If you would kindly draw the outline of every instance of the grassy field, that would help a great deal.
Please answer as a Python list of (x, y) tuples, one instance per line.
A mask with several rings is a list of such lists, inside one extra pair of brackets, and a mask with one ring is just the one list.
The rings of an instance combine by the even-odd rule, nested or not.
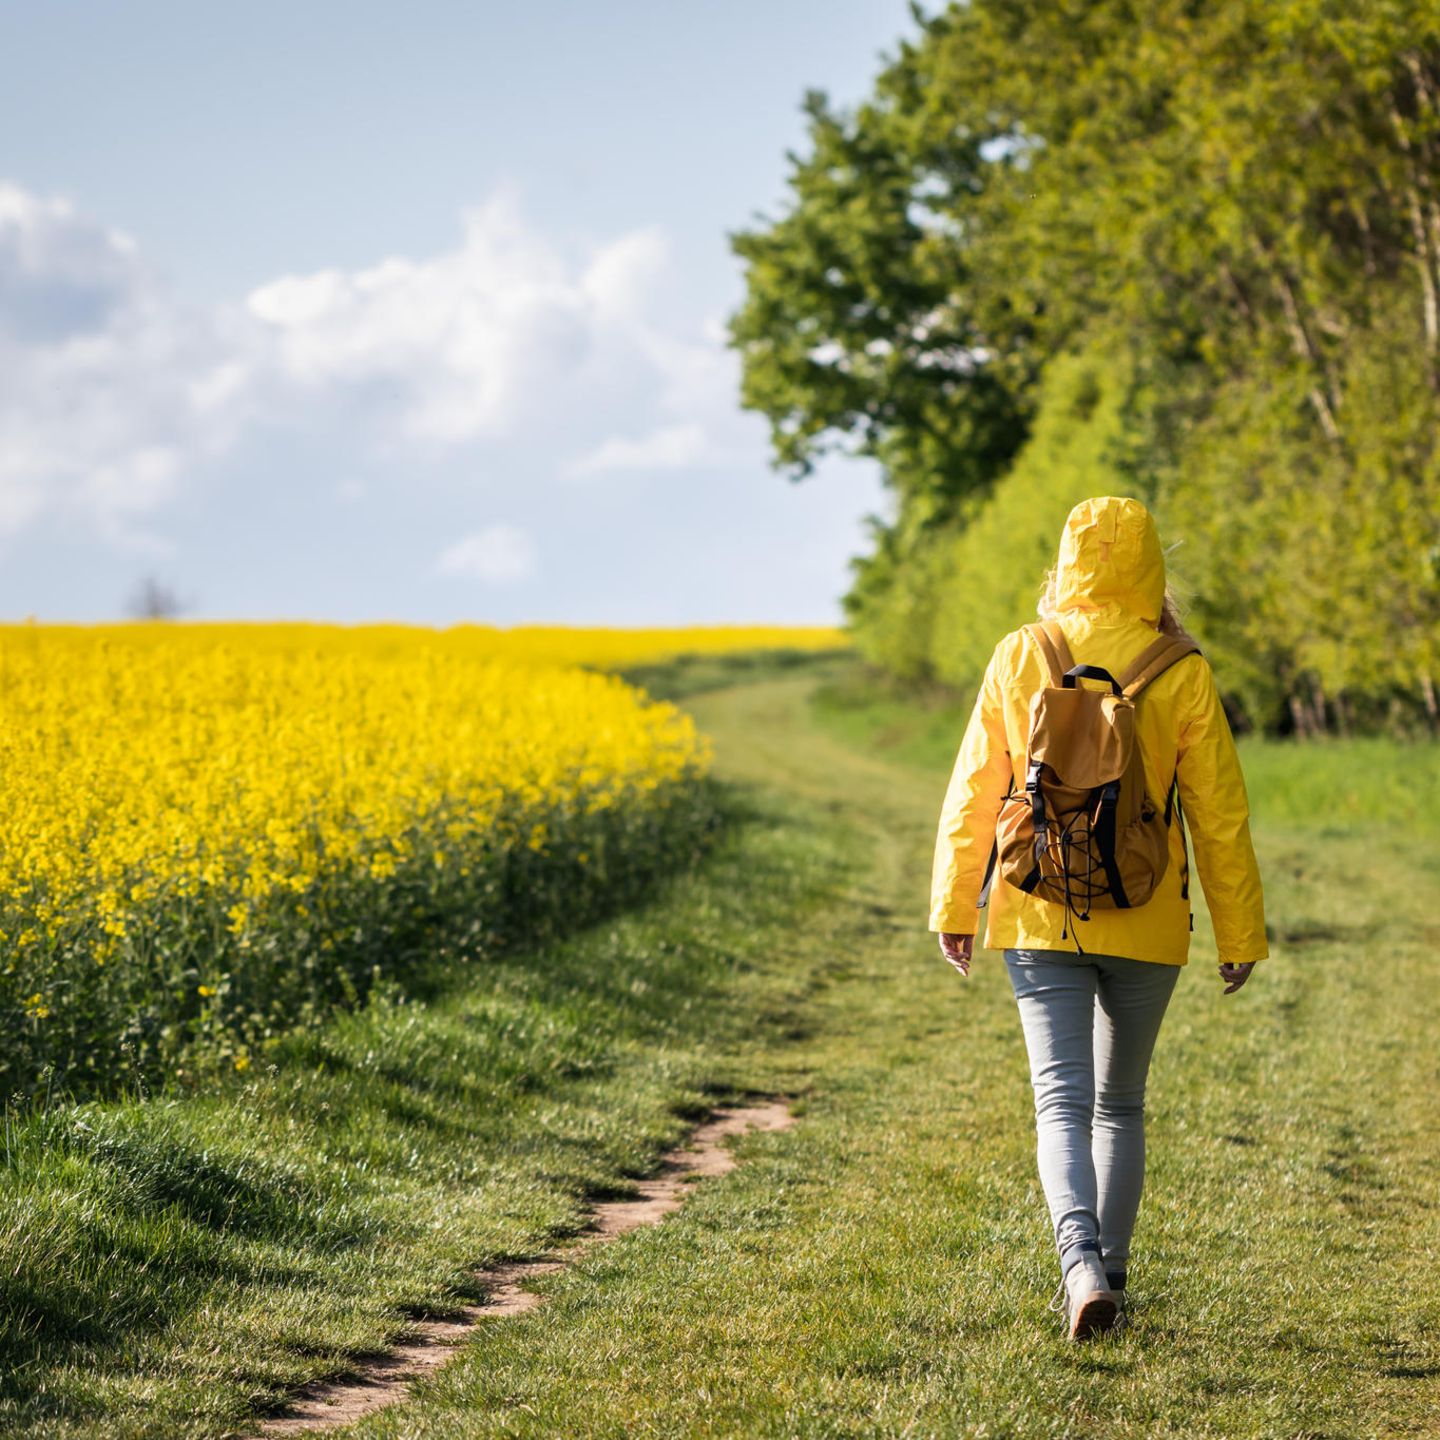
[[(355, 1436), (741, 1435), (1349, 1437), (1440, 1434), (1440, 1120), (1436, 1117), (1440, 926), (1431, 905), (1440, 837), (1389, 808), (1405, 774), (1435, 790), (1433, 753), (1388, 746), (1246, 749), (1275, 952), (1240, 994), (1222, 999), (1205, 912), (1152, 1071), (1150, 1177), (1132, 1265), (1133, 1326), (1115, 1337), (1072, 1348), (1046, 1308), (1056, 1271), (1033, 1160), (1033, 1125), (1020, 1031), (999, 956), (980, 955), (968, 982), (942, 963), (923, 927), (933, 825), (955, 740), (955, 716), (861, 695), (836, 659), (705, 690), (678, 679), (715, 747), (734, 822), (709, 858), (627, 915), (467, 978), (465, 990), (425, 1003), (384, 1002), (291, 1043), (262, 1075), (201, 1100), (77, 1107), (8, 1131), (0, 1215), (4, 1434), (217, 1437), (289, 1383), (327, 1372), (466, 1294), (468, 1267), (537, 1250), (575, 1227), (584, 1200), (621, 1189), (713, 1098), (764, 1090), (799, 1096), (796, 1129), (742, 1141), (743, 1167), (700, 1189), (683, 1212), (538, 1281), (550, 1302), (528, 1316), (481, 1328), (463, 1354), (400, 1407), (353, 1426)], [(1325, 775), (1354, 789), (1356, 803), (1312, 805), (1335, 791)]]

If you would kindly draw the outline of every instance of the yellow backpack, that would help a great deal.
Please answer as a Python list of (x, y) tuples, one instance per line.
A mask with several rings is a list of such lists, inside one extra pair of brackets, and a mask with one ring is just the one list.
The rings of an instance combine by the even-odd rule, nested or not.
[[(1022, 891), (1065, 906), (1067, 935), (1069, 919), (1087, 920), (1092, 907), (1129, 909), (1147, 902), (1167, 871), (1171, 817), (1179, 824), (1185, 861), (1181, 895), (1188, 899), (1188, 857), (1176, 775), (1162, 809), (1146, 792), (1142, 756), (1135, 738), (1135, 701), (1145, 686), (1179, 660), (1200, 650), (1194, 641), (1161, 634), (1118, 678), (1099, 666), (1074, 664), (1060, 626), (1044, 621), (1024, 627), (1046, 660), (1051, 683), (1038, 691), (1031, 702), (1024, 791), (1011, 786), (1002, 803), (980, 905), (985, 905), (996, 866), (1002, 878)], [(1105, 692), (1081, 685), (1082, 678), (1107, 682)]]

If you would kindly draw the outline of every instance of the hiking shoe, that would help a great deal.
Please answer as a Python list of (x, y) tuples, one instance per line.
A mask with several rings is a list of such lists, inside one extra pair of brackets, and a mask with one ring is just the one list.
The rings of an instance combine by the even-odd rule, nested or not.
[(1063, 1313), (1069, 1338), (1073, 1341), (1083, 1340), (1112, 1328), (1115, 1323), (1118, 1308), (1116, 1298), (1107, 1283), (1105, 1273), (1098, 1257), (1086, 1253), (1068, 1272), (1051, 1301), (1050, 1308)]

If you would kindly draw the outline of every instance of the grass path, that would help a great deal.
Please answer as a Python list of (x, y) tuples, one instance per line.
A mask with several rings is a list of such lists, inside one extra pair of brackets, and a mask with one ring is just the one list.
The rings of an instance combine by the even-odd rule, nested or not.
[(753, 1129), (784, 1130), (796, 1123), (787, 1099), (780, 1097), (754, 1104), (717, 1108), (679, 1145), (666, 1152), (653, 1173), (638, 1183), (638, 1194), (599, 1202), (592, 1209), (585, 1230), (566, 1243), (538, 1256), (500, 1262), (475, 1275), (487, 1294), (484, 1304), (468, 1307), (454, 1320), (424, 1322), (412, 1343), (394, 1346), (351, 1379), (316, 1383), (294, 1397), (284, 1412), (265, 1420), (258, 1429), (262, 1436), (308, 1435), (332, 1430), (359, 1417), (409, 1399), (414, 1381), (446, 1363), (471, 1337), (474, 1325), (491, 1325), (535, 1309), (545, 1298), (531, 1286), (536, 1277), (561, 1271), (594, 1245), (609, 1243), (640, 1227), (655, 1224), (682, 1207), (700, 1181), (726, 1174), (736, 1166), (735, 1151), (726, 1142)]
[[(1237, 997), (1221, 998), (1205, 912), (1152, 1071), (1150, 1180), (1132, 1268), (1135, 1320), (1129, 1331), (1083, 1348), (1066, 1346), (1046, 1305), (1054, 1283), (1019, 1027), (999, 956), (981, 956), (966, 982), (941, 961), (924, 926), (931, 839), (957, 722), (893, 702), (814, 704), (816, 685), (846, 684), (843, 661), (769, 678), (708, 665), (659, 674), (713, 734), (734, 820), (701, 866), (672, 876), (635, 909), (521, 954), (447, 960), (454, 973), (423, 999), (385, 999), (292, 1037), (265, 1070), (202, 1094), (66, 1107), (5, 1125), (0, 1170), (0, 1436), (40, 1440), (219, 1440), (295, 1391), (483, 1298), (476, 1270), (540, 1254), (578, 1232), (595, 1202), (625, 1196), (711, 1107), (766, 1093), (799, 1096), (793, 1130), (744, 1137), (737, 1171), (700, 1184), (681, 1211), (532, 1281), (547, 1303), (488, 1325), (406, 1404), (355, 1422), (352, 1437), (615, 1436), (1327, 1437), (1440, 1436), (1440, 930), (1431, 895), (1440, 860), (1431, 751), (1407, 756), (1403, 774), (1383, 745), (1257, 752), (1251, 767), (1275, 956)], [(1381, 825), (1362, 819), (1375, 795), (1413, 808)], [(1338, 794), (1322, 824), (1298, 820)]]
[(827, 959), (777, 964), (771, 941), (812, 910), (854, 862), (843, 828), (815, 832), (795, 825), (779, 796), (728, 797), (731, 819), (701, 864), (671, 873), (634, 907), (524, 949), (478, 955), (454, 949), (435, 956), (430, 986), (407, 999), (378, 990), (365, 1008), (295, 1031), (262, 1067), (185, 1092), (0, 1114), (0, 1436), (39, 1440), (209, 1440), (236, 1433), (304, 1386), (359, 1372), (364, 1362), (487, 1297), (477, 1272), (544, 1251), (582, 1231), (595, 1203), (627, 1195), (713, 1106), (768, 1089), (768, 1055), (781, 1055), (801, 1028)]
[(364, 1437), (731, 1435), (1339, 1437), (1440, 1435), (1440, 1066), (1440, 930), (1423, 879), (1440, 858), (1436, 840), (1350, 824), (1318, 830), (1256, 821), (1275, 951), (1244, 992), (1222, 999), (1205, 915), (1157, 1052), (1151, 1086), (1151, 1168), (1132, 1269), (1135, 1321), (1123, 1334), (1071, 1348), (1046, 1309), (1055, 1273), (1033, 1160), (1033, 1125), (1018, 1024), (999, 956), (981, 955), (967, 983), (942, 963), (922, 927), (932, 829), (945, 773), (937, 763), (902, 765), (817, 727), (806, 700), (813, 681), (795, 678), (718, 691), (688, 702), (716, 741), (722, 774), (759, 796), (782, 797), (786, 823), (849, 855), (849, 868), (797, 929), (757, 914), (757, 940), (776, 970), (809, 977), (782, 1045), (770, 1026), (730, 1045), (726, 1082), (804, 1094), (802, 1122), (788, 1134), (748, 1138), (740, 1170), (697, 1193), (682, 1213), (543, 1281), (549, 1302), (534, 1313), (485, 1331), (408, 1405), (358, 1424)]

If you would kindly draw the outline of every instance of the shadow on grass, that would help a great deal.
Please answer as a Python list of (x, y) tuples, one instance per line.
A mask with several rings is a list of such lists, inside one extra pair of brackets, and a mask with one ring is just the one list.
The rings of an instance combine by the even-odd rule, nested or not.
[[(754, 964), (732, 954), (710, 916), (782, 914), (793, 901), (786, 872), (756, 864), (751, 842), (784, 844), (785, 819), (742, 788), (711, 786), (715, 822), (685, 863), (597, 897), (571, 933), (468, 957), (452, 953), (418, 965), (403, 994), (393, 986), (274, 1047), (262, 1075), (216, 1077), (209, 1095), (71, 1103), (8, 1118), (0, 1182), (0, 1269), (12, 1278), (0, 1293), (0, 1431), (10, 1425), (101, 1414), (114, 1377), (144, 1363), (148, 1335), (184, 1329), (223, 1295), (253, 1289), (283, 1311), (327, 1282), (329, 1259), (393, 1237), (403, 1225), (394, 1197), (408, 1187), (471, 1185), (488, 1147), (531, 1184), (551, 1185), (592, 1202), (627, 1193), (623, 1181), (646, 1171), (609, 1129), (603, 1098), (584, 1090), (660, 1044), (692, 1045), (722, 1023), (781, 1039), (800, 1027), (800, 999), (785, 986), (764, 990), (752, 1009), (725, 1011), (723, 997)], [(509, 1115), (537, 1097), (573, 1098), (574, 1134), (559, 1124), (527, 1128)], [(55, 1385), (57, 1373), (93, 1373), (95, 1383)], [(275, 1335), (272, 1351), (303, 1354), (287, 1336)], [(338, 1291), (326, 1295), (329, 1309), (359, 1304)], [(238, 1354), (230, 1376), (254, 1367)], [(257, 1372), (255, 1389), (274, 1383)]]

